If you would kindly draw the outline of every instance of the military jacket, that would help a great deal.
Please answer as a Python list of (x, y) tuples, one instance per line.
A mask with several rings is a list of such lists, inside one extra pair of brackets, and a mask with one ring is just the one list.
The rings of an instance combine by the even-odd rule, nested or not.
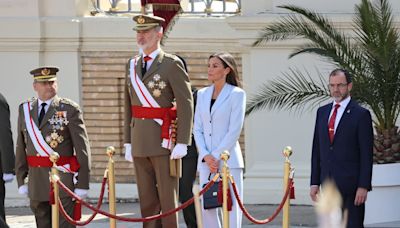
[[(31, 106), (30, 115), (46, 141), (60, 156), (71, 156), (76, 155), (80, 167), (78, 171), (77, 183), (73, 184), (73, 174), (60, 172), (61, 181), (72, 190), (75, 188), (85, 189), (89, 189), (90, 155), (90, 148), (86, 129), (84, 123), (82, 113), (78, 105), (74, 102), (68, 99), (55, 96), (40, 125), (38, 123), (38, 101), (36, 97), (29, 100)], [(31, 200), (44, 201), (49, 201), (49, 174), (50, 168), (46, 167), (29, 167), (27, 161), (27, 156), (39, 156), (32, 142), (26, 127), (23, 106), (24, 102), (19, 106), (18, 131), (16, 151), (16, 174), (18, 187), (28, 182), (29, 197)], [(58, 117), (64, 118), (62, 122), (53, 121)], [(60, 197), (68, 196), (60, 189)]]
[[(190, 86), (189, 78), (185, 70), (181, 61), (178, 57), (160, 51), (147, 72), (142, 76), (142, 57), (138, 57), (137, 64), (135, 70), (148, 90), (161, 108), (172, 107), (174, 101), (176, 102), (178, 123), (177, 132), (177, 143), (190, 145), (191, 141), (191, 136), (193, 116), (193, 99)], [(133, 156), (137, 156), (141, 157), (152, 156), (166, 155), (171, 152), (167, 149), (161, 147), (162, 138), (161, 137), (161, 126), (152, 119), (132, 118), (131, 105), (142, 105), (131, 84), (129, 62), (128, 61), (127, 70), (125, 88), (125, 105), (124, 143), (131, 143)]]

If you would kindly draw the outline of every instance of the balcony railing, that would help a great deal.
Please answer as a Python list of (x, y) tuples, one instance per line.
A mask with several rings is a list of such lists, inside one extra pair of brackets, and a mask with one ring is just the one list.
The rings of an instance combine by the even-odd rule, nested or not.
[[(241, 0), (181, 0), (181, 5), (183, 9), (184, 13), (191, 14), (201, 14), (209, 16), (216, 15), (232, 14), (236, 14), (240, 13), (241, 9)], [(98, 13), (111, 14), (136, 13), (141, 13), (140, 0), (91, 0), (95, 10), (91, 12), (93, 16)], [(151, 9), (147, 9), (147, 11), (151, 12)]]

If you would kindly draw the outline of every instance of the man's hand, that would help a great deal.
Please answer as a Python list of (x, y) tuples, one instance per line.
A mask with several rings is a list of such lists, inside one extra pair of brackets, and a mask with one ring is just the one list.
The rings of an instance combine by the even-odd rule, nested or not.
[(26, 197), (28, 196), (28, 191), (29, 193), (28, 189), (28, 185), (26, 184), (23, 185), (18, 188), (18, 193)]
[(3, 175), (3, 179), (5, 183), (9, 183), (12, 182), (15, 176), (14, 174), (10, 173), (4, 173)]
[(176, 144), (171, 154), (170, 158), (171, 160), (174, 159), (179, 159), (185, 156), (186, 156), (187, 152), (187, 146), (186, 144), (182, 144), (178, 143), (179, 144)]
[(130, 161), (128, 162), (133, 162), (132, 152), (131, 148), (131, 144), (124, 144), (125, 156), (125, 160)]
[(74, 191), (75, 194), (81, 198), (84, 199), (86, 198), (88, 194), (88, 190), (84, 189), (82, 189), (76, 188)]
[(368, 193), (367, 189), (359, 187), (357, 190), (354, 202), (355, 207), (356, 206), (358, 206), (366, 202), (367, 198), (367, 193)]
[(219, 166), (219, 160), (214, 157), (214, 156), (210, 154), (205, 156), (203, 157), (205, 158), (203, 158), (206, 163), (207, 164), (209, 168), (211, 173), (217, 173)]
[(319, 186), (315, 185), (312, 185), (310, 188), (310, 196), (313, 202), (317, 202), (318, 198), (319, 190)]

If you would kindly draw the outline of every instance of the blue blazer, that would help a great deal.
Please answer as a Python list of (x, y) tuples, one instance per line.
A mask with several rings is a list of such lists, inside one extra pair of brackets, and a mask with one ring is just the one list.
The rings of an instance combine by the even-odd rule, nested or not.
[(328, 133), (328, 120), (332, 107), (333, 103), (320, 107), (317, 112), (312, 151), (311, 185), (321, 185), (326, 178), (333, 179), (342, 194), (354, 194), (359, 186), (371, 190), (372, 167), (373, 159), (373, 132), (371, 115), (369, 111), (359, 105), (355, 101), (350, 100), (337, 127), (334, 137), (333, 143), (331, 144)]
[(204, 156), (211, 154), (218, 159), (220, 159), (220, 155), (224, 150), (228, 150), (230, 153), (228, 164), (230, 168), (243, 168), (244, 166), (243, 158), (238, 140), (243, 126), (245, 112), (246, 98), (245, 91), (237, 87), (226, 83), (217, 98), (210, 112), (210, 108), (211, 100), (214, 89), (214, 85), (201, 89), (197, 92), (197, 101), (195, 113), (194, 128), (193, 130), (197, 148), (199, 153), (198, 164), (198, 169), (208, 169), (207, 164), (203, 160)]

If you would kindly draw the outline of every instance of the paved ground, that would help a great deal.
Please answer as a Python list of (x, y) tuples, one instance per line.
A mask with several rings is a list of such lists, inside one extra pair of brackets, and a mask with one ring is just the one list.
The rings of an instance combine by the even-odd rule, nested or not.
[[(31, 214), (30, 208), (26, 207), (18, 207), (16, 208), (6, 208), (7, 222), (12, 228), (20, 228), (35, 227), (34, 222), (34, 218)], [(291, 214), (292, 222), (291, 221), (292, 227), (316, 227), (314, 211), (312, 207), (308, 206), (297, 206), (292, 208), (292, 216)], [(251, 214), (258, 219), (264, 219), (274, 212), (276, 205), (246, 205)], [(140, 217), (139, 203), (119, 203), (117, 206), (117, 213), (122, 216), (131, 217)], [(109, 227), (109, 220), (102, 215), (98, 215), (93, 222), (83, 227), (92, 228), (104, 228)], [(243, 222), (243, 227), (281, 227), (282, 218), (279, 216), (268, 225), (255, 225), (246, 219)], [(140, 223), (117, 222), (117, 228), (142, 227)], [(90, 216), (90, 211), (84, 209), (82, 221)], [(186, 227), (184, 223), (182, 214), (179, 214), (180, 222), (179, 227)], [(108, 205), (104, 205), (102, 210), (108, 210)]]
[[(11, 228), (31, 228), (36, 227), (34, 217), (28, 205), (28, 200), (17, 193), (17, 188), (15, 182), (6, 185), (6, 208), (7, 222)], [(139, 218), (140, 214), (139, 203), (136, 202), (137, 200), (136, 186), (131, 185), (117, 185), (118, 198), (117, 211), (118, 215), (122, 216)], [(291, 228), (317, 227), (316, 218), (313, 207), (309, 206), (291, 206)], [(278, 205), (256, 205), (245, 205), (252, 216), (258, 219), (264, 219), (270, 216), (275, 210)], [(243, 227), (248, 228), (265, 227), (276, 228), (281, 227), (282, 221), (281, 215), (279, 215), (272, 222), (266, 225), (255, 225), (245, 218), (243, 218)], [(101, 215), (97, 215), (95, 219), (88, 225), (83, 227), (92, 228), (104, 228), (109, 227), (109, 220)], [(400, 227), (400, 221), (390, 223), (369, 225), (368, 228), (391, 228)], [(137, 223), (117, 222), (117, 228), (131, 228), (142, 227), (141, 223)], [(96, 195), (94, 194), (99, 193), (99, 185), (91, 184), (90, 200), (92, 204), (95, 204)], [(83, 216), (82, 220), (84, 220), (90, 216), (92, 212), (85, 208), (83, 211)], [(179, 214), (180, 222), (179, 227), (186, 227), (184, 223), (182, 213)], [(102, 208), (103, 210), (108, 211), (108, 204), (104, 204)]]

